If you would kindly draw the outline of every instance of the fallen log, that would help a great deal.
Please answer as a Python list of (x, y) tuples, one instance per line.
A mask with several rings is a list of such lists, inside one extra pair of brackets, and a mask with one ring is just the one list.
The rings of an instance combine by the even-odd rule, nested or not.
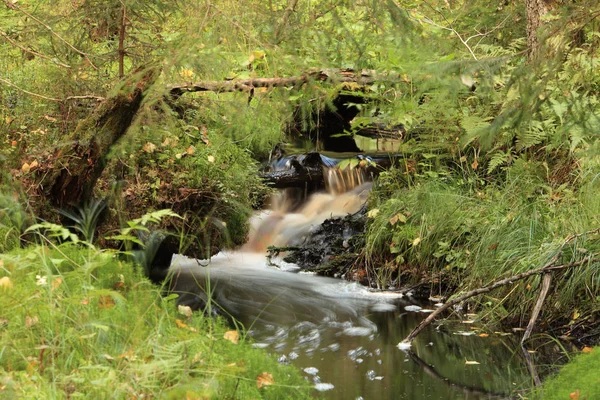
[(316, 71), (310, 71), (299, 76), (290, 77), (258, 78), (234, 80), (214, 81), (203, 81), (192, 83), (173, 84), (167, 86), (167, 90), (172, 98), (178, 98), (184, 93), (209, 91), (216, 92), (223, 92), (250, 91), (254, 88), (263, 88), (286, 87), (300, 86), (306, 83), (314, 81), (330, 81), (336, 83), (356, 83), (363, 86), (370, 85), (379, 80), (384, 80), (401, 81), (400, 79), (391, 75), (379, 75), (375, 71), (371, 70), (354, 71), (353, 69), (324, 69)]
[(154, 68), (134, 75), (127, 80), (120, 91), (100, 104), (91, 116), (81, 122), (71, 136), (52, 154), (43, 161), (35, 172), (35, 177), (34, 187), (41, 191), (42, 201), (48, 200), (52, 206), (60, 208), (67, 206), (79, 206), (86, 202), (90, 199), (94, 187), (106, 164), (106, 158), (112, 147), (127, 131), (141, 104), (146, 89), (153, 84), (158, 74)]

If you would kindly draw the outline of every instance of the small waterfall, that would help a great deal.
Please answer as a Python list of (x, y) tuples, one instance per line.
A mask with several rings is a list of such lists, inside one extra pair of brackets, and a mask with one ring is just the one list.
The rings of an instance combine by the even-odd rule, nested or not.
[(287, 246), (295, 246), (301, 244), (309, 233), (327, 219), (341, 217), (355, 213), (360, 210), (366, 201), (372, 184), (366, 171), (360, 164), (354, 167), (349, 164), (341, 170), (337, 165), (322, 167), (325, 186), (325, 191), (314, 193), (302, 202), (302, 191), (291, 189), (285, 189), (273, 195), (269, 202), (269, 208), (255, 215), (251, 222), (251, 228), (248, 243), (243, 247), (243, 251), (254, 252), (263, 252), (270, 246), (282, 247)]

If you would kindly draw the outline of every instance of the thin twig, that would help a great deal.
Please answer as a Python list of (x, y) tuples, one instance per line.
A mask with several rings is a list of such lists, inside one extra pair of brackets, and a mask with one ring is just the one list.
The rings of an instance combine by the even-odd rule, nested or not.
[(13, 87), (22, 92), (35, 97), (50, 101), (59, 102), (64, 102), (74, 100), (93, 99), (99, 102), (105, 100), (105, 98), (100, 96), (92, 95), (81, 95), (69, 96), (63, 99), (51, 97), (40, 94), (24, 89), (13, 83), (3, 78), (0, 78), (0, 82), (2, 82), (9, 86)]
[(29, 53), (40, 58), (48, 60), (57, 65), (66, 68), (71, 68), (71, 66), (63, 63), (54, 58), (48, 56), (27, 48), (19, 43), (13, 40), (8, 34), (1, 30), (0, 31), (0, 36), (4, 37), (9, 43), (25, 52)]
[(7, 0), (4, 0), (6, 6), (10, 9), (16, 10), (24, 14), (48, 30), (52, 34), (74, 51), (86, 58), (86, 59), (95, 70), (99, 69), (91, 60), (88, 54), (78, 49), (62, 37), (57, 33), (48, 25), (39, 19), (23, 9), (16, 4)]

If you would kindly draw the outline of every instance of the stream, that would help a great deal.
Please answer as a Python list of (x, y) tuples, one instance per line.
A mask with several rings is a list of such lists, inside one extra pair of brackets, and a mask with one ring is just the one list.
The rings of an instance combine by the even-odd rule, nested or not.
[[(330, 399), (488, 399), (511, 398), (515, 390), (525, 390), (531, 387), (531, 379), (519, 347), (518, 334), (478, 330), (467, 315), (455, 315), (440, 323), (431, 324), (417, 338), (409, 350), (401, 350), (396, 346), (423, 319), (434, 309), (439, 299), (419, 299), (393, 292), (377, 292), (353, 282), (301, 273), (296, 265), (286, 263), (279, 259), (268, 261), (265, 254), (266, 247), (273, 244), (280, 246), (301, 243), (312, 230), (326, 219), (356, 212), (365, 202), (371, 183), (355, 178), (352, 185), (344, 184), (345, 189), (313, 194), (299, 207), (291, 208), (291, 202), (283, 191), (274, 198), (269, 209), (254, 216), (249, 242), (241, 250), (219, 253), (210, 260), (196, 260), (177, 255), (172, 262), (174, 292), (180, 293), (180, 303), (193, 306), (207, 298), (206, 293), (212, 293), (212, 301), (221, 311), (242, 324), (255, 347), (263, 348), (277, 357), (280, 363), (295, 365), (315, 388), (315, 396)], [(331, 182), (326, 187), (340, 187), (341, 182)], [(331, 179), (340, 179), (340, 174), (330, 174)]]

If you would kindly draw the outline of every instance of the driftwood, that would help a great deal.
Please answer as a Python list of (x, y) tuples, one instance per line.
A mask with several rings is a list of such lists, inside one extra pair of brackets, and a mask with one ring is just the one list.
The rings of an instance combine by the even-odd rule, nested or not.
[[(547, 275), (555, 271), (565, 270), (583, 265), (590, 262), (596, 262), (600, 261), (600, 253), (591, 254), (578, 261), (565, 264), (556, 265), (559, 258), (565, 245), (579, 237), (599, 232), (600, 228), (580, 234), (568, 236), (562, 244), (555, 255), (542, 267), (511, 276), (507, 278), (497, 281), (490, 285), (473, 290), (450, 300), (432, 313), (419, 324), (400, 344), (409, 345), (422, 330), (432, 322), (441, 314), (448, 309), (472, 297), (489, 292), (497, 288), (507, 285), (534, 275), (541, 274)], [(546, 294), (539, 296), (537, 304), (529, 324), (532, 330)], [(546, 291), (549, 283), (542, 285), (542, 291)]]

